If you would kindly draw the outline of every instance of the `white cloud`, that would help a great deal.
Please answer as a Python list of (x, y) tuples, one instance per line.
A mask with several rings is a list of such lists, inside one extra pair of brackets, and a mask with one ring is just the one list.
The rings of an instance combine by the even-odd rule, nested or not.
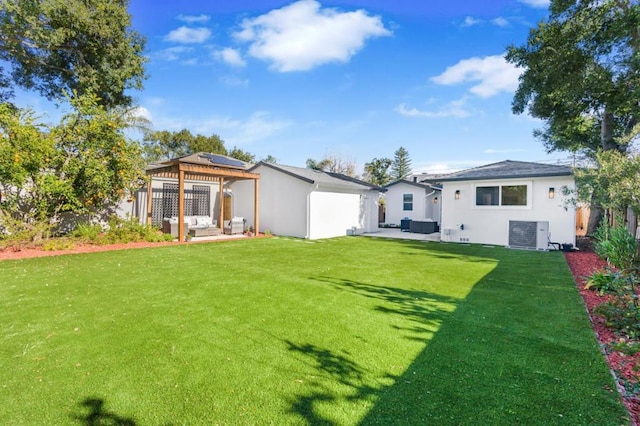
[(204, 14), (196, 15), (184, 15), (180, 14), (175, 18), (183, 22), (190, 23), (188, 24), (201, 23), (207, 22), (210, 20), (210, 16)]
[(467, 108), (466, 103), (468, 98), (464, 97), (463, 98), (449, 103), (441, 108), (434, 111), (420, 110), (414, 107), (412, 108), (407, 107), (405, 104), (401, 104), (395, 108), (395, 111), (400, 114), (409, 117), (440, 118), (451, 117), (464, 118), (476, 113), (471, 109)]
[(549, 6), (550, 2), (549, 0), (517, 0), (520, 2), (529, 6), (536, 8), (545, 8)]
[(506, 18), (502, 17), (498, 17), (490, 21), (495, 25), (501, 27), (505, 27), (509, 25), (509, 22)]
[(165, 38), (166, 41), (170, 41), (175, 42), (189, 44), (202, 43), (208, 39), (211, 35), (211, 31), (208, 29), (203, 27), (195, 28), (191, 28), (184, 26), (182, 26), (177, 29), (171, 31)]
[(137, 118), (145, 120), (152, 122), (152, 116), (150, 111), (146, 108), (142, 106), (138, 106), (134, 108), (128, 113), (134, 118)]
[(301, 0), (297, 2), (257, 17), (243, 20), (241, 24), (241, 30), (234, 34), (238, 40), (250, 43), (249, 55), (270, 62), (273, 69), (283, 72), (308, 70), (323, 64), (333, 62), (346, 62), (362, 48), (366, 40), (373, 37), (388, 36), (392, 33), (384, 27), (380, 17), (368, 15), (366, 11), (343, 12), (330, 8), (321, 9), (320, 3), (315, 0)]
[(191, 47), (181, 46), (177, 46), (161, 50), (155, 53), (154, 56), (164, 60), (171, 61), (179, 60), (182, 55), (190, 52), (193, 50)]
[[(264, 139), (284, 130), (292, 125), (291, 121), (273, 118), (268, 112), (258, 111), (248, 117), (239, 119), (226, 116), (195, 117), (191, 116), (181, 116), (174, 113), (166, 114), (154, 113), (153, 128), (174, 131), (178, 131), (185, 128), (194, 133), (206, 135), (217, 134), (225, 141), (225, 145), (229, 147), (234, 145), (239, 147), (246, 146)], [(150, 116), (150, 112), (145, 109)]]
[(213, 53), (214, 58), (227, 64), (233, 66), (238, 67), (242, 67), (246, 66), (246, 62), (241, 56), (238, 50), (231, 48), (223, 48), (225, 49), (218, 50)]
[(467, 27), (476, 25), (481, 23), (482, 22), (481, 20), (470, 16), (466, 16), (464, 21), (462, 25), (463, 27)]
[(518, 80), (522, 70), (511, 64), (506, 61), (503, 56), (496, 55), (482, 58), (475, 57), (463, 60), (454, 65), (449, 67), (441, 74), (432, 78), (431, 81), (443, 85), (453, 85), (471, 82), (480, 82), (469, 89), (470, 92), (483, 98), (487, 98), (495, 95), (501, 92), (514, 92), (518, 85)]
[(219, 78), (219, 81), (226, 86), (231, 87), (248, 87), (250, 81), (246, 79), (242, 79), (236, 76), (223, 76)]

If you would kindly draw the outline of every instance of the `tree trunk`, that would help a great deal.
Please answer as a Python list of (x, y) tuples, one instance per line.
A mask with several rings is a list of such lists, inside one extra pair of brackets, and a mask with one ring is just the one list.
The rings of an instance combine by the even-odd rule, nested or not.
[(604, 215), (604, 209), (601, 207), (593, 203), (594, 200), (592, 198), (592, 203), (590, 207), (590, 211), (586, 235), (592, 235), (596, 230), (600, 224)]

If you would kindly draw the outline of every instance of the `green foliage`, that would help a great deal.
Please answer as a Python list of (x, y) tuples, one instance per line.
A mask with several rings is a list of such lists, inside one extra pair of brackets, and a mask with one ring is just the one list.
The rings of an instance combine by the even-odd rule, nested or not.
[(550, 6), (551, 15), (531, 30), (526, 44), (518, 47), (511, 46), (506, 55), (506, 60), (523, 69), (512, 106), (514, 112), (520, 114), (526, 110), (532, 116), (545, 121), (545, 128), (536, 132), (548, 150), (583, 151), (593, 154), (599, 149), (625, 152), (628, 146), (626, 137), (633, 132), (640, 110), (637, 100), (640, 96), (640, 63), (637, 59), (640, 30), (640, 5), (633, 0), (603, 1), (552, 0)]
[(143, 151), (146, 162), (171, 159), (199, 152), (206, 152), (227, 155), (227, 150), (224, 145), (224, 141), (219, 136), (214, 134), (210, 136), (194, 135), (186, 129), (176, 132), (163, 131), (147, 132), (145, 134), (143, 144)]
[(411, 162), (408, 151), (405, 148), (401, 147), (394, 152), (394, 158), (391, 164), (391, 179), (395, 180), (399, 180), (404, 179), (411, 174)]
[(268, 156), (260, 160), (261, 161), (266, 162), (264, 163), (276, 164), (278, 163), (278, 159), (273, 156), (274, 155), (269, 154)]
[(598, 229), (594, 237), (596, 239), (595, 248), (596, 253), (602, 258), (605, 259), (612, 265), (624, 272), (629, 273), (637, 270), (639, 265), (638, 262), (638, 242), (633, 235), (623, 226), (611, 227), (604, 221)]
[[(145, 76), (144, 65), (147, 60), (143, 53), (145, 42), (144, 38), (131, 29), (131, 17), (127, 10), (127, 0), (114, 1), (102, 0), (3, 0), (0, 9), (0, 60), (5, 61), (11, 65), (11, 79), (14, 84), (29, 89), (34, 89), (50, 100), (58, 100), (64, 92), (97, 96), (99, 104), (106, 107), (129, 106), (132, 100), (127, 91), (131, 89), (141, 89)], [(8, 79), (0, 74), (0, 80)]]
[(0, 105), (0, 189), (2, 193), (1, 206), (5, 213), (28, 226), (44, 223), (53, 226), (58, 223), (63, 212), (88, 214), (98, 216), (114, 208), (119, 201), (130, 196), (139, 188), (143, 175), (143, 162), (137, 143), (127, 140), (123, 132), (129, 125), (130, 115), (122, 114), (116, 109), (107, 111), (98, 105), (96, 96), (82, 96), (70, 100), (74, 110), (63, 117), (59, 125), (47, 128), (36, 124), (31, 111), (10, 108), (6, 104)]
[(575, 174), (578, 192), (577, 193), (579, 201), (587, 202), (594, 198), (598, 200), (601, 206), (612, 210), (618, 214), (625, 212), (628, 206), (632, 208), (636, 214), (640, 216), (640, 157), (627, 155), (613, 150), (599, 151), (595, 154), (596, 167), (576, 169)]
[(607, 326), (620, 335), (626, 336), (632, 339), (636, 339), (640, 338), (640, 307), (638, 303), (638, 296), (631, 292), (627, 292), (605, 302), (594, 309), (595, 313), (602, 316), (605, 320)]
[(75, 247), (75, 243), (73, 240), (66, 238), (53, 238), (55, 239), (50, 239), (43, 242), (42, 247), (43, 250), (48, 251), (71, 250)]
[(234, 146), (228, 153), (228, 156), (246, 163), (254, 163), (255, 161), (255, 155)]
[(71, 236), (78, 239), (82, 241), (93, 242), (97, 241), (99, 237), (104, 231), (103, 227), (99, 224), (95, 223), (79, 223), (73, 231), (71, 232)]
[(95, 242), (101, 244), (123, 243), (144, 241), (149, 242), (173, 241), (173, 237), (169, 234), (163, 234), (157, 229), (145, 224), (140, 224), (137, 218), (128, 218), (124, 219), (115, 215), (110, 217), (107, 229), (104, 233), (98, 234)]
[(383, 186), (390, 182), (391, 178), (389, 173), (389, 169), (392, 163), (391, 159), (385, 158), (374, 158), (369, 162), (364, 164), (364, 173), (363, 180), (372, 184), (380, 186)]
[(628, 287), (629, 282), (626, 276), (620, 272), (609, 268), (605, 268), (595, 272), (586, 279), (585, 289), (597, 290), (601, 295), (605, 293), (616, 293), (624, 290), (625, 287)]

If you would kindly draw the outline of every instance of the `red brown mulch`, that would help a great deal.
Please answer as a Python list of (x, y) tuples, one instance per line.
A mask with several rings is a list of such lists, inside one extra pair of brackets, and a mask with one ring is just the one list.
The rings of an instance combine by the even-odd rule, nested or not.
[(89, 244), (75, 244), (72, 248), (56, 250), (45, 250), (41, 247), (11, 247), (0, 250), (0, 260), (17, 259), (62, 255), (67, 254), (74, 254), (106, 251), (127, 249), (134, 248), (157, 247), (167, 245), (178, 244), (177, 242), (131, 242), (129, 243), (122, 243), (101, 245)]
[(566, 252), (565, 257), (584, 302), (591, 319), (595, 334), (602, 348), (609, 366), (617, 382), (619, 391), (623, 396), (623, 402), (630, 414), (632, 425), (640, 425), (640, 397), (626, 395), (623, 383), (638, 383), (640, 379), (640, 373), (637, 371), (640, 365), (640, 353), (632, 356), (611, 349), (611, 345), (621, 340), (605, 325), (604, 319), (593, 313), (593, 309), (605, 301), (611, 296), (601, 295), (595, 291), (585, 289), (585, 277), (606, 266), (606, 262), (599, 258), (597, 254), (589, 251), (578, 251), (576, 252)]
[[(170, 242), (139, 242), (121, 243), (101, 245), (95, 244), (75, 244), (70, 248), (55, 250), (46, 250), (39, 246), (31, 246), (0, 248), (0, 260), (21, 259), (39, 257), (86, 253), (138, 248), (157, 247), (181, 244), (175, 240)], [(187, 244), (227, 241), (233, 238), (223, 238), (225, 239), (211, 240), (192, 241)], [(254, 235), (249, 238), (262, 238), (271, 236), (260, 233), (260, 235)]]

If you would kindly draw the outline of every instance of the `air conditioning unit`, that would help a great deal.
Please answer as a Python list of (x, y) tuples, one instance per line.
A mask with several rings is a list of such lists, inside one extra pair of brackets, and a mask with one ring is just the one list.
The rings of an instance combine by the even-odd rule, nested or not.
[(548, 250), (549, 234), (549, 221), (509, 221), (509, 226), (508, 239), (509, 237), (508, 247), (515, 248), (538, 250)]

